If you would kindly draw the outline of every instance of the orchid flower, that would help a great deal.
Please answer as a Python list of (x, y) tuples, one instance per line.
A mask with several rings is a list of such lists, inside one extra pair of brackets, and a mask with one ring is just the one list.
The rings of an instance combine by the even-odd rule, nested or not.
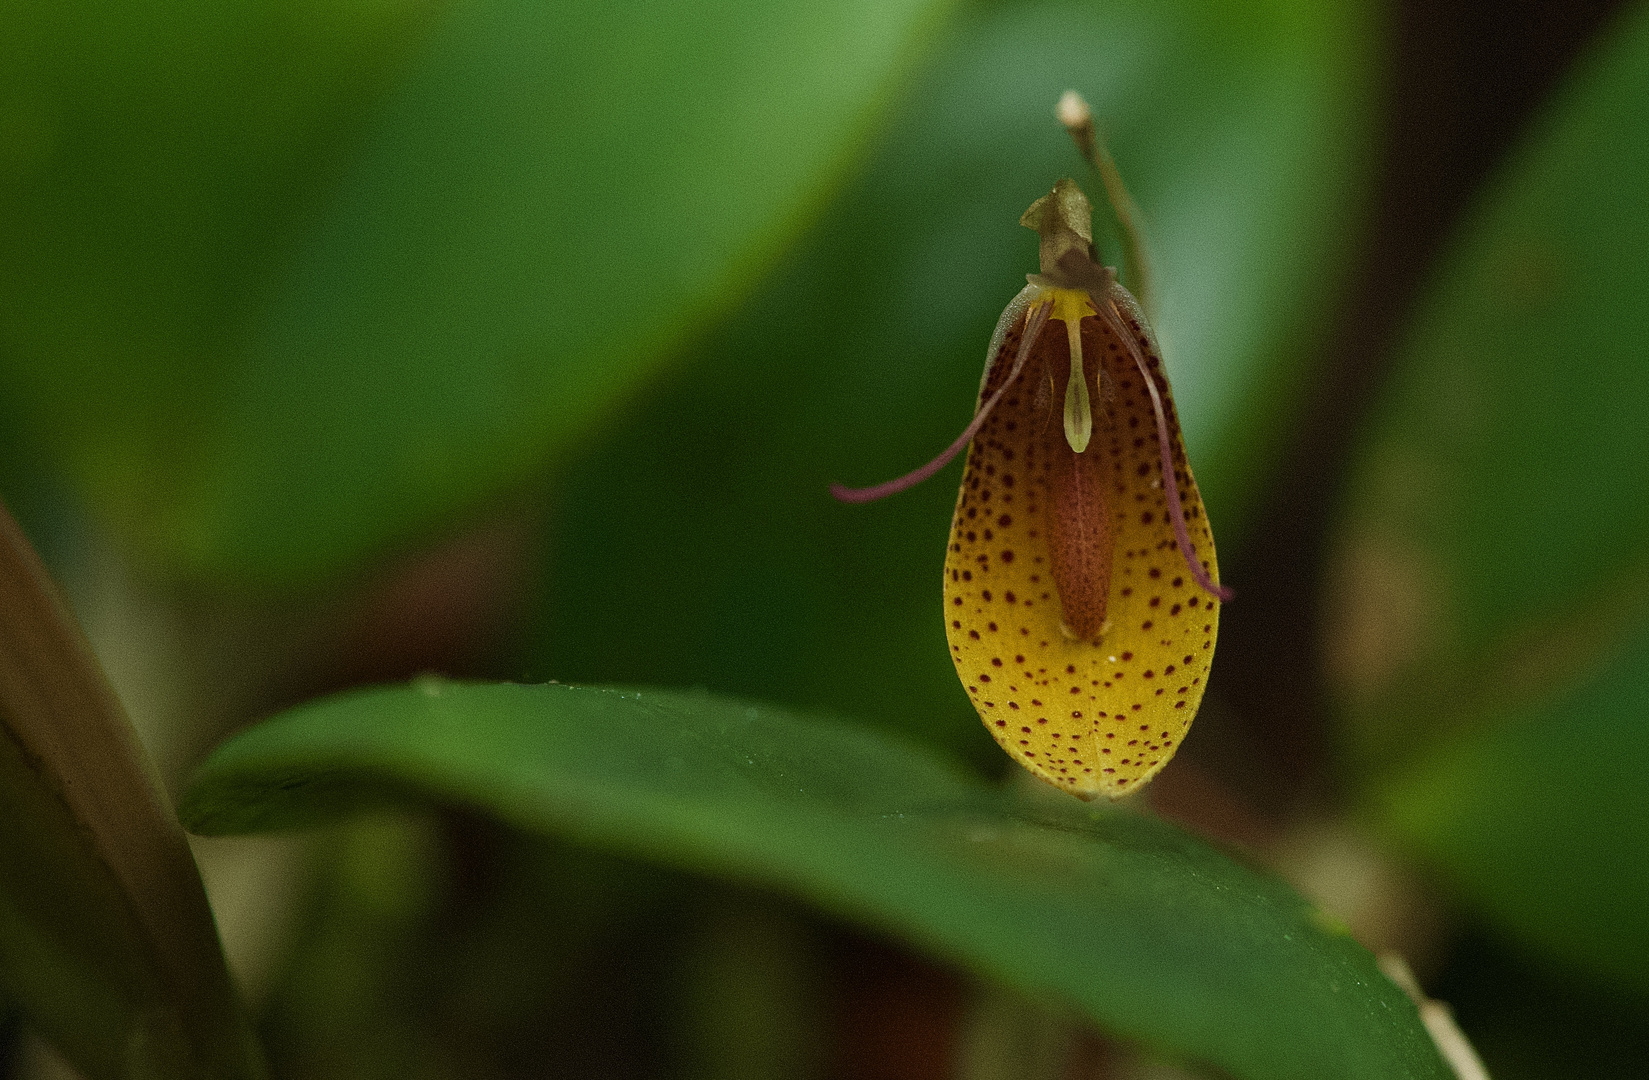
[(970, 444), (944, 565), (945, 627), (957, 671), (987, 729), (1013, 758), (1039, 778), (1083, 799), (1118, 798), (1139, 789), (1165, 765), (1183, 739), (1202, 698), (1214, 651), (1220, 604), (1232, 596), (1219, 582), (1213, 539), (1185, 453), (1160, 350), (1139, 303), (1094, 256), (1090, 203), (1073, 180), (1061, 180), (1020, 219), (1040, 234), (1040, 271), (1006, 307), (992, 337), (975, 417), (940, 457), (905, 477), (866, 489), (831, 488), (840, 500), (862, 503), (904, 490), (932, 475)]

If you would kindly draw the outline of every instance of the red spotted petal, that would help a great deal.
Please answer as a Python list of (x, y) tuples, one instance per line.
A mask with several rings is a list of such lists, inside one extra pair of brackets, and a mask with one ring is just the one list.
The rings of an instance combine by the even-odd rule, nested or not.
[[(1017, 374), (999, 358), (1020, 353), (1024, 321), (1007, 334), (980, 398), (1001, 397), (974, 437), (953, 522), (944, 581), (947, 636), (958, 673), (988, 729), (1014, 758), (1043, 780), (1084, 798), (1129, 795), (1156, 774), (1178, 748), (1202, 699), (1217, 636), (1220, 586), (1212, 536), (1189, 468), (1160, 355), (1118, 286), (1115, 318), (1088, 316), (1080, 324), (1095, 431), (1080, 463), (1067, 442), (1060, 413), (1071, 360), (1065, 325), (1048, 324), (1036, 335)], [(1099, 568), (1062, 598), (1059, 582), (1108, 544), (1109, 577)], [(1174, 517), (1183, 517), (1185, 544), (1216, 594), (1202, 588), (1182, 549)], [(1072, 523), (1071, 515), (1104, 513), (1106, 520)], [(1165, 483), (1163, 446), (1171, 466)]]

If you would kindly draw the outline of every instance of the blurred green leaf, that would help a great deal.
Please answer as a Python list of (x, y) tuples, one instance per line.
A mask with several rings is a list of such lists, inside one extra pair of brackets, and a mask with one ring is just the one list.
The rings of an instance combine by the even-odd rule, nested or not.
[(1649, 7), (1638, 6), (1576, 74), (1468, 222), (1410, 336), (1354, 474), (1331, 591), (1330, 667), (1348, 706), (1348, 743), (1360, 766), (1372, 774), (1385, 820), (1404, 838), (1435, 855), (1476, 904), (1548, 951), (1649, 985), (1649, 817), (1642, 777), (1649, 773), (1644, 625), (1649, 616), (1649, 438), (1649, 324), (1643, 308), (1649, 277)]
[(415, 1075), (421, 1080), (470, 1080), (525, 1075), (646, 1077), (676, 1075), (665, 1068), (679, 991), (683, 928), (710, 914), (723, 914), (736, 889), (706, 887), (705, 879), (663, 872), (658, 866), (506, 827), (482, 816), (448, 808), (415, 807), (355, 815), (319, 830), (313, 849), (321, 853), (302, 934), (260, 1018), (276, 1075), (331, 1080), (387, 1080)]
[(298, 225), (309, 220), (335, 180), (345, 149), (413, 52), (440, 6), (409, 0), (234, 0), (213, 4), (128, 0), (21, 0), (0, 10), (0, 366), (7, 425), (50, 451), (108, 522), (167, 554), (213, 447), (251, 331), (262, 320)]
[(1407, 736), (1397, 717), (1430, 731), (1569, 681), (1649, 610), (1649, 502), (1629, 494), (1649, 487), (1649, 367), (1643, 363), (1649, 335), (1641, 301), (1649, 280), (1649, 189), (1637, 181), (1649, 164), (1649, 9), (1639, 8), (1602, 53), (1585, 65), (1488, 195), (1441, 272), (1397, 367), (1353, 476), (1335, 620), (1337, 675), (1356, 712), (1379, 733)]
[(1238, 1077), (1447, 1077), (1407, 998), (1379, 974), (1371, 957), (1292, 892), (1153, 818), (1065, 801), (1019, 805), (929, 755), (867, 730), (703, 695), (547, 686), (459, 685), (428, 678), (410, 687), (359, 693), (294, 710), (237, 736), (210, 757), (183, 800), (183, 817), (199, 832), (244, 832), (307, 825), (383, 799), (439, 799), (485, 810), (516, 826), (791, 891), (831, 911), (881, 928), (1020, 988), (1072, 1000), (1112, 1031), (1214, 1063)]
[(829, 482), (868, 483), (903, 473), (938, 452), (967, 424), (994, 319), (1036, 266), (1036, 236), (1016, 223), (1029, 203), (1084, 166), (1051, 113), (1061, 90), (1076, 86), (1091, 100), (1147, 220), (1163, 298), (1161, 324), (1188, 446), (1223, 545), (1242, 525), (1243, 508), (1287, 424), (1301, 341), (1324, 311), (1359, 175), (1370, 36), (1360, 6), (1318, 2), (1250, 5), (1030, 3), (982, 5), (962, 21), (862, 176), (739, 317), (706, 341), (672, 379), (632, 409), (569, 478), (558, 505), (546, 611), (528, 662), (531, 672), (576, 681), (673, 682), (834, 709), (900, 726), (999, 760), (957, 684), (943, 639), (939, 575), (959, 464), (918, 490), (874, 506), (843, 507), (827, 497)]
[(1453, 947), (1452, 954), (1431, 992), (1447, 1002), (1495, 1080), (1640, 1080), (1649, 1061), (1649, 1011), (1642, 1000), (1559, 977), (1475, 933)]
[(445, 898), (438, 830), (424, 815), (388, 812), (356, 816), (324, 830), (314, 850), (320, 855), (312, 871), (305, 923), (260, 1019), (276, 1076), (365, 1079), (444, 1075), (446, 1031), (423, 1016), (408, 1017), (403, 1006), (419, 973), (428, 971), (432, 917)]
[(1605, 671), (1548, 702), (1506, 718), (1494, 727), (1435, 746), (1422, 760), (1381, 785), (1377, 792), (1382, 819), (1465, 890), (1475, 908), (1551, 956), (1578, 963), (1634, 986), (1649, 1001), (1649, 813), (1644, 806), (1644, 778), (1649, 770), (1649, 629), (1647, 622)]
[[(55, 7), (11, 13), (25, 72), (8, 80), (25, 135), (0, 219), (0, 351), (32, 427), (53, 442), (106, 515), (183, 569), (281, 581), (340, 568), (529, 475), (715, 313), (737, 300), (841, 173), (883, 99), (945, 5), (942, 0), (848, 0), (800, 5), (652, 2), (616, 6), (495, 0), (453, 6), (433, 20), (414, 55), (383, 25), (414, 23), (391, 4), (327, 14), (246, 0), (228, 10), (139, 6), (110, 24)], [(85, 55), (116, 53), (112, 78)]]

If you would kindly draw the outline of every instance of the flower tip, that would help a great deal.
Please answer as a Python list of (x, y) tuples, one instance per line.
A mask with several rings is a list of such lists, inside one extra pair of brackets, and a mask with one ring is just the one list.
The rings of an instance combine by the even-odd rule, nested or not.
[(1081, 156), (1101, 172), (1098, 139), (1091, 108), (1085, 99), (1074, 90), (1067, 90), (1060, 98), (1055, 110), (1057, 117), (1074, 141)]
[(1074, 89), (1065, 91), (1057, 103), (1056, 114), (1062, 125), (1071, 130), (1077, 130), (1092, 127), (1092, 110), (1084, 98)]

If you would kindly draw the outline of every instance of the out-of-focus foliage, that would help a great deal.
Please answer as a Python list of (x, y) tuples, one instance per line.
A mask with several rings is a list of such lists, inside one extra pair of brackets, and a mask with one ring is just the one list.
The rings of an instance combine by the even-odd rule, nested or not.
[(870, 507), (845, 507), (824, 497), (829, 482), (869, 483), (903, 473), (944, 448), (969, 419), (994, 318), (1036, 269), (1036, 235), (1015, 224), (1026, 205), (1084, 165), (1053, 124), (1050, 104), (1070, 85), (1090, 97), (1146, 215), (1159, 284), (1162, 334), (1190, 452), (1222, 546), (1240, 530), (1243, 509), (1287, 425), (1302, 336), (1319, 324), (1345, 234), (1330, 224), (1353, 211), (1371, 43), (1357, 7), (1331, 3), (1214, 5), (1031, 2), (977, 6), (961, 19), (864, 172), (740, 315), (703, 341), (672, 375), (619, 418), (559, 489), (543, 626), (528, 668), (535, 676), (698, 685), (875, 718), (996, 760), (996, 751), (971, 716), (944, 649), (938, 581), (959, 464), (912, 492)]
[(688, 331), (741, 296), (843, 168), (945, 5), (932, 0), (857, 0), (799, 5), (753, 3), (572, 5), (500, 0), (446, 6), (244, 1), (224, 7), (152, 4), (33, 5), (9, 14), (0, 46), (0, 110), (13, 134), (0, 178), (0, 356), (20, 423), (54, 448), (106, 522), (182, 570), (292, 583), (349, 565), (524, 478), (654, 368)]
[(397, 793), (474, 805), (528, 831), (558, 833), (690, 869), (724, 874), (794, 891), (825, 908), (888, 929), (1030, 991), (1058, 992), (1113, 1030), (1218, 1065), (1238, 1077), (1446, 1077), (1408, 999), (1377, 970), (1371, 957), (1291, 892), (1152, 818), (1069, 802), (1021, 806), (932, 756), (867, 730), (705, 695), (576, 688), (466, 685), (426, 679), (412, 686), (348, 696), (272, 719), (225, 744), (203, 766), (180, 809), (192, 829), (209, 833), (259, 831), (321, 822)]
[(7, 4), (0, 44), (0, 364), (4, 364), (6, 419), (52, 452), (108, 522), (133, 539), (171, 547), (219, 428), (250, 335), (295, 244), (295, 232), (315, 214), (371, 112), (400, 76), (439, 7), (362, 1), (320, 5), (274, 0), (239, 0), (219, 5), (86, 1)]
[(1576, 686), (1521, 710), (1506, 710), (1489, 729), (1450, 738), (1381, 786), (1377, 795), (1383, 820), (1437, 863), (1470, 894), (1474, 905), (1542, 950), (1649, 991), (1649, 812), (1643, 805), (1642, 781), (1649, 757), (1649, 626), (1644, 626)]
[(1599, 1080), (1637, 1080), (1649, 1058), (1649, 1018), (1638, 1001), (1603, 987), (1536, 967), (1478, 934), (1471, 934), (1459, 945), (1453, 971), (1434, 992), (1449, 1002), (1461, 1024), (1493, 1069), (1494, 1080), (1525, 1080), (1582, 1076)]
[(1388, 828), (1426, 854), (1492, 918), (1548, 953), (1649, 988), (1649, 723), (1649, 499), (1649, 324), (1643, 301), (1649, 285), (1649, 91), (1649, 10), (1640, 8), (1588, 59), (1488, 193), (1441, 272), (1405, 348), (1352, 480), (1338, 575), (1331, 584), (1333, 669), (1348, 706), (1347, 740)]

